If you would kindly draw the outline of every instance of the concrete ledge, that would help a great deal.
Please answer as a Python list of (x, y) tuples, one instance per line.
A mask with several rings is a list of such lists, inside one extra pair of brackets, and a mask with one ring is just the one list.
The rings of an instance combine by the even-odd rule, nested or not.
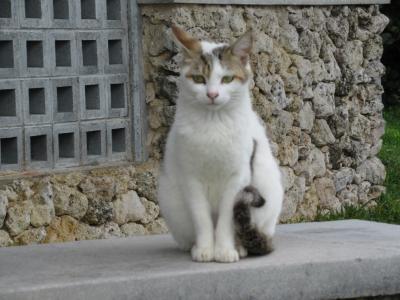
[(391, 0), (137, 0), (137, 3), (142, 5), (151, 4), (196, 4), (233, 5), (261, 5), (265, 6), (272, 5), (311, 5), (315, 6), (326, 5), (359, 5), (382, 4), (389, 4)]
[(276, 250), (269, 256), (244, 259), (235, 264), (201, 263), (192, 262), (188, 254), (178, 251), (170, 236), (158, 236), (33, 246), (0, 249), (0, 299), (14, 300), (71, 299), (99, 300), (108, 299), (299, 299), (338, 299), (390, 295), (400, 295), (400, 226), (360, 221), (341, 221), (340, 222), (310, 223), (279, 226), (276, 241)]

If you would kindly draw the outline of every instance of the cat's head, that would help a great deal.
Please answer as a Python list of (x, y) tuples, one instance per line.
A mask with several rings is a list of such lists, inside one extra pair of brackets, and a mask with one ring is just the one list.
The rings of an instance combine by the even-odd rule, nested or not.
[(249, 63), (249, 55), (252, 47), (253, 37), (251, 32), (246, 33), (230, 45), (228, 44), (212, 43), (196, 39), (180, 28), (176, 26), (172, 26), (172, 30), (177, 42), (181, 47), (184, 57), (183, 65), (181, 71), (181, 79), (180, 88), (185, 91), (185, 97), (184, 101), (191, 101), (197, 104), (203, 105), (213, 109), (224, 106), (226, 104), (245, 100), (242, 96), (244, 91), (248, 90), (249, 82), (251, 75), (251, 69)]

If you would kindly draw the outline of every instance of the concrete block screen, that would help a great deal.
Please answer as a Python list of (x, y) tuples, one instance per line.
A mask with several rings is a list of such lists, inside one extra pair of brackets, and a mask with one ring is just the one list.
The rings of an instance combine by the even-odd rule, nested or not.
[(128, 103), (129, 61), (128, 41), (125, 35), (128, 31), (127, 8), (127, 0), (18, 0), (0, 0), (0, 171), (76, 167), (106, 161), (108, 157), (117, 160), (132, 160), (131, 140), (127, 134), (131, 131), (127, 126), (130, 122), (130, 104)]

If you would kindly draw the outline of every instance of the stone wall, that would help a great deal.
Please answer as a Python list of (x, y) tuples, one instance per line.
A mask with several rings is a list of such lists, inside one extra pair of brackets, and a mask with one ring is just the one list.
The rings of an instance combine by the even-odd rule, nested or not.
[(254, 107), (265, 122), (274, 151), (281, 165), (286, 193), (281, 221), (283, 222), (314, 218), (318, 210), (336, 210), (346, 204), (363, 205), (373, 205), (384, 189), (385, 168), (376, 156), (382, 145), (381, 137), (384, 131), (381, 78), (385, 69), (380, 61), (383, 49), (380, 35), (389, 20), (379, 12), (378, 6), (350, 6), (288, 7), (266, 6), (246, 7), (230, 6), (170, 5), (165, 6), (145, 6), (142, 11), (144, 34), (145, 72), (150, 131), (149, 140), (151, 158), (157, 160), (161, 158), (166, 135), (173, 119), (177, 89), (176, 85), (179, 69), (179, 55), (176, 46), (172, 43), (168, 27), (171, 22), (180, 25), (199, 38), (229, 42), (249, 29), (253, 30), (256, 38), (252, 59), (254, 75), (253, 100)]
[(19, 245), (73, 241), (80, 240), (109, 238), (136, 235), (164, 233), (167, 231), (164, 221), (159, 215), (159, 209), (155, 201), (155, 176), (152, 171), (156, 169), (150, 164), (145, 164), (136, 168), (132, 166), (126, 167), (100, 168), (85, 172), (72, 172), (47, 176), (16, 180), (9, 184), (3, 185), (0, 191), (0, 246)]
[(281, 221), (313, 220), (318, 210), (338, 209), (345, 204), (373, 204), (383, 191), (384, 167), (376, 156), (380, 149), (384, 125), (382, 117), (382, 87), (380, 81), (384, 68), (380, 61), (382, 50), (381, 33), (389, 20), (378, 11), (377, 6), (296, 7), (259, 6), (255, 7), (227, 6), (171, 5), (163, 6), (142, 6), (143, 24), (143, 46), (149, 129), (148, 136), (149, 162), (139, 166), (125, 166), (96, 169), (20, 179), (0, 184), (0, 246), (68, 241), (126, 236), (136, 234), (159, 233), (167, 231), (160, 215), (155, 196), (157, 170), (162, 155), (166, 136), (174, 116), (179, 54), (170, 37), (168, 26), (173, 21), (199, 37), (229, 42), (252, 27), (256, 37), (252, 62), (255, 75), (253, 91), (254, 106), (264, 121), (276, 155), (279, 159), (284, 177), (286, 194)]

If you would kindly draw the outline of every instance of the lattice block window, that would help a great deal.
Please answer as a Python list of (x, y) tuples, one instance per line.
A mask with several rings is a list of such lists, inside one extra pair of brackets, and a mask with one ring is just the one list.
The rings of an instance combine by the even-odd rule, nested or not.
[(20, 19), (21, 25), (25, 28), (34, 28), (36, 27), (43, 28), (48, 26), (50, 21), (48, 7), (47, 0), (20, 0), (21, 4), (19, 8), (20, 10)]
[(106, 54), (105, 52), (106, 58), (105, 71), (108, 73), (126, 73), (127, 60), (126, 62), (127, 44), (126, 39), (123, 32), (113, 32), (103, 36), (104, 39), (105, 49), (107, 49)]
[(102, 118), (106, 116), (106, 106), (104, 85), (104, 81), (102, 77), (90, 77), (86, 78), (81, 78), (80, 83), (81, 106), (80, 108), (81, 112), (81, 119), (85, 119)]
[(129, 123), (126, 121), (107, 121), (107, 134), (108, 156), (109, 160), (117, 160), (126, 159), (128, 154), (130, 151), (130, 138)]
[(127, 98), (128, 92), (128, 79), (126, 75), (116, 75), (108, 77), (106, 84), (106, 91), (108, 107), (108, 111), (109, 117), (126, 117), (128, 114)]
[(50, 82), (48, 79), (32, 79), (30, 80), (23, 80), (21, 85), (22, 89), (22, 96), (24, 116), (24, 120), (25, 124), (35, 124), (52, 123), (52, 116), (51, 99), (52, 101)]
[(22, 146), (22, 128), (9, 128), (7, 129), (0, 129), (0, 170), (11, 170), (20, 169), (22, 162), (21, 152)]
[(104, 61), (102, 53), (104, 50), (100, 42), (100, 35), (96, 32), (82, 32), (78, 34), (78, 39), (79, 69), (80, 74), (98, 74), (102, 70), (104, 65)]
[(102, 162), (106, 160), (106, 126), (105, 122), (91, 122), (87, 123), (81, 123), (81, 132), (82, 150), (81, 148), (82, 156), (82, 161), (87, 164), (96, 163)]
[(80, 153), (79, 148), (80, 142), (78, 124), (69, 123), (71, 124), (65, 123), (67, 124), (59, 124), (55, 125), (53, 129), (54, 149), (54, 158), (56, 166), (61, 167), (75, 166), (79, 165), (80, 160), (79, 153)]
[(25, 160), (28, 168), (50, 168), (53, 166), (53, 162), (52, 139), (53, 139), (52, 128), (51, 126), (45, 126), (41, 127), (25, 127)]
[(50, 58), (44, 56), (49, 54), (49, 48), (47, 35), (40, 32), (23, 32), (22, 35), (21, 42), (23, 46), (21, 59), (22, 63), (21, 69), (22, 77), (29, 77), (44, 76), (48, 73), (52, 62)]
[(0, 18), (11, 18), (12, 16), (11, 0), (4, 0), (0, 1)]
[[(0, 78), (6, 78), (8, 79), (13, 77), (17, 77), (19, 73), (19, 59), (17, 59), (20, 53), (18, 48), (19, 42), (18, 38), (16, 34), (11, 32), (2, 32), (0, 29)], [(0, 24), (1, 27), (1, 21)]]
[[(130, 128), (134, 122), (130, 120), (134, 106), (141, 102), (137, 100), (133, 101), (130, 88), (131, 76), (129, 52), (132, 47), (140, 47), (138, 42), (129, 48), (128, 41), (129, 35), (137, 29), (129, 30), (128, 23), (128, 4), (126, 0), (0, 0), (0, 175), (9, 170), (61, 169), (67, 167), (94, 165), (110, 161), (128, 161), (133, 159), (132, 144), (132, 132), (141, 141), (140, 130)], [(136, 99), (141, 92), (136, 89)]]
[(65, 20), (69, 19), (70, 17), (70, 5), (69, 0), (53, 0), (53, 15), (54, 19)]
[(79, 91), (78, 80), (75, 78), (67, 78), (61, 79), (52, 80), (53, 101), (54, 113), (54, 118), (56, 122), (76, 121), (78, 117), (77, 114), (78, 111), (77, 102), (79, 98)]
[(21, 90), (20, 81), (16, 80), (7, 80), (5, 81), (0, 81), (0, 128), (6, 126), (19, 125), (22, 123), (21, 112), (21, 101), (20, 103), (21, 95)]

